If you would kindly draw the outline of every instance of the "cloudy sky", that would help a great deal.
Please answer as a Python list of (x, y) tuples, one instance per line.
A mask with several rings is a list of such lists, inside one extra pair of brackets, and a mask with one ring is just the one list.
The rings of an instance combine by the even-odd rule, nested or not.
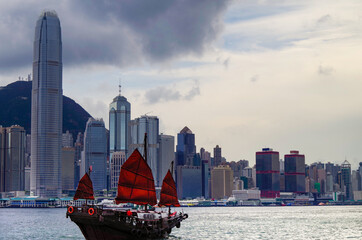
[(145, 114), (158, 116), (160, 120), (160, 131), (165, 134), (176, 135), (185, 125), (195, 133), (197, 149), (202, 147), (211, 152), (218, 143), (222, 148), (222, 155), (229, 161), (246, 159), (255, 164), (255, 152), (264, 147), (270, 147), (280, 152), (280, 157), (292, 150), (298, 150), (305, 155), (307, 164), (318, 161), (340, 163), (347, 159), (355, 169), (362, 160), (362, 67), (362, 0), (352, 0), (272, 0), (214, 1), (198, 0), (149, 0), (145, 1), (123, 0), (58, 1), (41, 0), (23, 1), (0, 1), (0, 87), (32, 72), (32, 47), (36, 20), (43, 9), (55, 9), (61, 21), (63, 48), (63, 90), (65, 95), (71, 97), (84, 107), (92, 116), (102, 118), (108, 123), (108, 105), (117, 94), (120, 78), (122, 83), (122, 94), (132, 103), (131, 118)]

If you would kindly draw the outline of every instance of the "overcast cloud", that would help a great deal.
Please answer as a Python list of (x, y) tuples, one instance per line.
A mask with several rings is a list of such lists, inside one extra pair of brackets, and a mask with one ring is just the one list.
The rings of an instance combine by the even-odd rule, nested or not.
[(362, 74), (360, 64), (362, 48), (362, 2), (358, 0), (341, 1), (337, 0), (278, 0), (208, 1), (180, 0), (176, 1), (160, 0), (133, 1), (129, 0), (79, 1), (12, 0), (0, 2), (0, 85), (5, 85), (15, 80), (20, 75), (31, 73), (33, 37), (36, 19), (44, 8), (56, 10), (61, 20), (63, 41), (63, 90), (66, 95), (74, 99), (95, 117), (102, 117), (108, 126), (108, 105), (118, 93), (119, 78), (122, 78), (122, 93), (131, 104), (131, 119), (147, 113), (158, 116), (160, 120), (160, 132), (175, 136), (186, 125), (195, 133), (197, 149), (203, 147), (210, 153), (216, 145), (222, 146), (222, 155), (229, 161), (247, 158), (252, 166), (255, 161), (255, 152), (264, 147), (271, 147), (280, 152), (280, 158), (291, 150), (298, 150), (306, 156), (306, 162), (311, 163), (316, 161), (341, 163), (347, 158), (355, 169), (362, 160), (360, 153), (362, 138), (362, 119), (361, 104)]
[(31, 64), (33, 37), (36, 19), (43, 9), (56, 9), (62, 25), (63, 49), (63, 61), (67, 67), (86, 64), (114, 65), (120, 67), (130, 66), (146, 62), (154, 64), (172, 60), (178, 57), (190, 55), (200, 55), (217, 39), (223, 28), (222, 17), (228, 6), (229, 0), (211, 1), (201, 0), (197, 1), (189, 0), (176, 1), (164, 0), (135, 1), (131, 0), (115, 1), (72, 1), (68, 0), (58, 1), (39, 0), (41, 1), (9, 1), (0, 3), (1, 12), (0, 19), (0, 67), (3, 71)]

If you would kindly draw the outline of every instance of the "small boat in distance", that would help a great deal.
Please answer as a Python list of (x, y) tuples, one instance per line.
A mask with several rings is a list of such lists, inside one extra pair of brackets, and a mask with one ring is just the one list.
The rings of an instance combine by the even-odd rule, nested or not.
[[(86, 204), (81, 207), (68, 206), (66, 216), (70, 218), (73, 222), (77, 224), (86, 239), (92, 240), (107, 239), (148, 239), (167, 238), (174, 227), (179, 228), (181, 222), (189, 216), (182, 212), (175, 212), (171, 213), (171, 206), (179, 207), (175, 182), (170, 171), (167, 172), (162, 184), (160, 201), (157, 205), (161, 207), (165, 206), (169, 208), (168, 212), (156, 211), (154, 209), (147, 209), (147, 205), (156, 206), (157, 202), (154, 180), (152, 172), (145, 159), (141, 155), (137, 148), (122, 166), (119, 177), (117, 197), (115, 199), (116, 204), (123, 203), (131, 203), (144, 206), (144, 210), (137, 210), (122, 208), (103, 208), (103, 206)], [(87, 172), (82, 178), (79, 183), (74, 199), (94, 199), (92, 182)]]

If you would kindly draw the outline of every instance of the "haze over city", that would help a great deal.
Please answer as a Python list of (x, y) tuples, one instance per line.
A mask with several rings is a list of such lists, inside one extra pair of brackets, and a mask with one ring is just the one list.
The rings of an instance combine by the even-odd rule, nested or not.
[(270, 147), (284, 155), (295, 149), (306, 155), (306, 164), (318, 161), (340, 164), (346, 159), (356, 168), (361, 159), (359, 151), (362, 140), (362, 119), (360, 90), (362, 86), (359, 58), (362, 51), (362, 35), (360, 30), (362, 23), (362, 2), (357, 1), (149, 1), (140, 3), (135, 1), (83, 1), (34, 1), (22, 1), (0, 2), (0, 85), (4, 86), (32, 72), (33, 37), (35, 21), (43, 8), (56, 10), (61, 19), (63, 46), (63, 93), (78, 102), (94, 117), (103, 118), (108, 126), (108, 105), (118, 93), (118, 85), (121, 78), (122, 93), (132, 105), (131, 119), (144, 114), (159, 116), (160, 122), (160, 131), (175, 136), (186, 125), (195, 133), (197, 149), (203, 147), (210, 151), (218, 144), (222, 149), (222, 155), (229, 161), (245, 159), (255, 163), (255, 152), (264, 147)]

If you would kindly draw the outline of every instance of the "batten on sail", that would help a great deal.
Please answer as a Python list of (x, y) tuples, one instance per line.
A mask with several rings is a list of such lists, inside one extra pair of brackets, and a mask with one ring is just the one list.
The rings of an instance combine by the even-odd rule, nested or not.
[(180, 207), (179, 201), (178, 201), (176, 185), (171, 173), (170, 170), (169, 170), (163, 180), (160, 197), (159, 206), (169, 206)]
[(73, 198), (74, 200), (81, 199), (87, 199), (94, 200), (93, 184), (87, 172), (81, 179), (79, 182), (75, 195)]
[(117, 204), (122, 203), (132, 203), (140, 205), (144, 205), (149, 204), (153, 206), (157, 204), (156, 192), (155, 190), (154, 179), (150, 168), (147, 163), (141, 155), (139, 151), (136, 149), (122, 166), (121, 169), (118, 184), (118, 191), (117, 196), (115, 200)]

